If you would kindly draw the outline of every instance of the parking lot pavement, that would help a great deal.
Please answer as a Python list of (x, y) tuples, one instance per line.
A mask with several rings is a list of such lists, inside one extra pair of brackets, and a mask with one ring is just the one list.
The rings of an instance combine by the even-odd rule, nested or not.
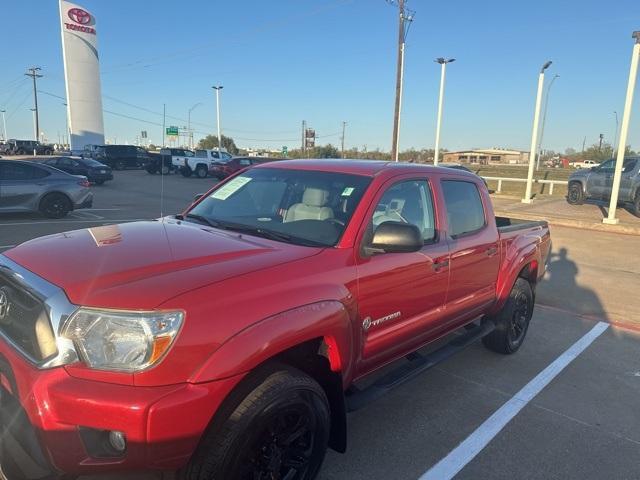
[[(320, 475), (320, 480), (383, 479), (418, 479), (451, 454), (462, 441), (476, 439), (477, 433), (514, 401), (522, 408), (511, 418), (502, 417), (505, 426), (493, 436), (482, 436), (476, 457), (459, 463), (459, 479), (556, 479), (639, 478), (640, 434), (637, 406), (640, 390), (640, 334), (612, 325), (551, 380), (528, 403), (514, 396), (601, 321), (622, 323), (633, 328), (640, 323), (640, 300), (637, 295), (640, 259), (637, 255), (637, 237), (553, 227), (554, 252), (549, 274), (537, 291), (538, 304), (525, 344), (517, 354), (506, 357), (489, 352), (479, 343), (349, 416), (349, 450), (345, 456), (330, 451)], [(46, 234), (90, 226), (160, 216), (160, 177), (137, 171), (115, 172), (116, 180), (101, 187), (94, 187), (95, 209), (80, 211), (63, 220), (48, 220), (35, 216), (0, 216), (0, 245), (5, 246)], [(164, 214), (182, 211), (196, 193), (206, 191), (215, 181), (169, 176), (164, 179)], [(113, 476), (91, 477), (102, 480), (160, 478), (155, 475)]]

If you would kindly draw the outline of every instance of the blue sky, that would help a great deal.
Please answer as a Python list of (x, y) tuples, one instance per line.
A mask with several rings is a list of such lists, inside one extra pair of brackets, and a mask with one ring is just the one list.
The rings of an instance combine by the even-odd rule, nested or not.
[[(193, 127), (203, 133), (215, 130), (215, 103), (211, 85), (224, 84), (222, 98), (222, 128), (241, 146), (298, 147), (303, 118), (323, 137), (320, 142), (338, 144), (342, 120), (347, 122), (346, 146), (390, 149), (395, 83), (397, 11), (384, 0), (188, 0), (178, 1), (86, 0), (78, 1), (97, 17), (104, 109), (151, 122), (146, 123), (104, 113), (107, 140), (132, 143), (141, 130), (147, 130), (151, 141), (160, 142), (163, 102), (169, 115), (186, 120), (188, 108), (202, 101), (192, 114)], [(594, 1), (588, 0), (519, 2), (500, 0), (443, 2), (408, 0), (408, 6), (417, 12), (407, 42), (401, 149), (433, 147), (440, 67), (432, 59), (444, 55), (458, 59), (448, 69), (441, 145), (449, 149), (502, 146), (528, 150), (538, 69), (546, 59), (554, 60), (546, 78), (560, 74), (552, 89), (543, 147), (558, 150), (597, 142), (600, 132), (611, 142), (615, 133), (615, 109), (621, 119), (632, 47), (631, 31), (640, 29), (640, 9), (637, 0)], [(3, 23), (3, 51), (0, 69), (0, 108), (6, 108), (9, 137), (32, 138), (30, 83), (22, 74), (31, 64), (43, 67), (39, 90), (64, 97), (64, 87), (57, 0), (22, 0), (4, 8), (4, 18), (21, 19)], [(64, 131), (65, 113), (61, 98), (40, 94), (41, 128), (52, 142)], [(640, 92), (636, 94), (629, 143), (640, 148)], [(168, 119), (168, 124), (184, 125), (187, 121)]]

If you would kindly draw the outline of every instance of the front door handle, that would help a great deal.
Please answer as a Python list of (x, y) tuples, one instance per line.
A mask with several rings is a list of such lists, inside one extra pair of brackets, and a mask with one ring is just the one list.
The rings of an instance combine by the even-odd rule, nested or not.
[(486, 250), (487, 255), (491, 257), (492, 256), (496, 255), (498, 251), (498, 248), (494, 246), (495, 247), (491, 247)]
[(434, 271), (439, 272), (445, 269), (449, 266), (449, 259), (447, 258), (448, 259), (443, 259), (439, 261), (437, 259), (432, 265), (432, 267)]

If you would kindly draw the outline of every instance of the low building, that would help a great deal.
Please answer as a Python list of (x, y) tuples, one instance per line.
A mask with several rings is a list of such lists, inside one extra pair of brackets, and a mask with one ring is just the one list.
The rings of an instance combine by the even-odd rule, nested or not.
[(443, 153), (443, 162), (448, 163), (494, 164), (524, 164), (528, 163), (529, 157), (529, 152), (525, 152), (516, 150), (500, 149), (495, 148), (493, 149), (477, 149)]

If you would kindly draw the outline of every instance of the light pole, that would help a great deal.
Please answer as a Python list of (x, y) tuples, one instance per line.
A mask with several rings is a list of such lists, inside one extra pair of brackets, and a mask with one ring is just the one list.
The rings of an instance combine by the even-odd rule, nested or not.
[(540, 158), (542, 150), (543, 139), (548, 109), (548, 105), (550, 92), (554, 82), (559, 76), (557, 73), (552, 79), (547, 89), (545, 97), (545, 102), (542, 122), (540, 135), (540, 139), (538, 144), (536, 170), (538, 170), (540, 166)]
[(446, 70), (446, 65), (455, 61), (456, 60), (452, 58), (448, 59), (441, 57), (433, 60), (441, 65), (441, 75), (439, 96), (437, 118), (436, 135), (435, 142), (434, 165), (438, 166), (439, 158), (439, 148), (441, 125), (443, 104), (444, 90)]
[[(65, 122), (66, 134), (63, 139), (65, 139), (65, 144), (67, 144), (70, 146), (70, 139), (69, 120), (67, 107), (67, 103), (62, 103), (63, 106), (65, 106)], [(68, 143), (67, 142), (68, 139)]]
[(191, 119), (190, 121), (192, 109), (193, 110), (200, 105), (202, 105), (202, 101), (195, 104), (188, 110), (188, 124), (187, 128), (189, 133), (189, 148), (193, 150), (193, 134), (191, 130)]
[(542, 95), (544, 83), (544, 72), (552, 63), (552, 61), (547, 61), (541, 68), (539, 75), (537, 92), (535, 105), (531, 144), (530, 149), (530, 153), (528, 173), (525, 196), (522, 200), (522, 203), (531, 203), (532, 184), (538, 134), (538, 128)]
[(4, 109), (0, 111), (2, 113), (3, 125), (3, 140), (6, 141), (7, 139), (7, 133), (6, 120), (5, 116), (6, 110)]
[(618, 133), (619, 128), (618, 115), (617, 111), (614, 111), (616, 126), (614, 138), (613, 149), (614, 147), (614, 150), (617, 143)]
[(218, 149), (218, 158), (221, 159), (222, 138), (221, 137), (220, 113), (220, 102), (219, 98), (220, 92), (223, 88), (223, 86), (219, 85), (211, 87), (216, 91), (216, 101), (217, 123)]
[(622, 169), (624, 161), (625, 151), (634, 93), (640, 57), (640, 31), (635, 31), (632, 36), (635, 40), (632, 56), (626, 97), (623, 114), (615, 168), (610, 203), (608, 213), (608, 217), (603, 219), (603, 223), (608, 224), (617, 224), (619, 221), (615, 216), (618, 200)]

